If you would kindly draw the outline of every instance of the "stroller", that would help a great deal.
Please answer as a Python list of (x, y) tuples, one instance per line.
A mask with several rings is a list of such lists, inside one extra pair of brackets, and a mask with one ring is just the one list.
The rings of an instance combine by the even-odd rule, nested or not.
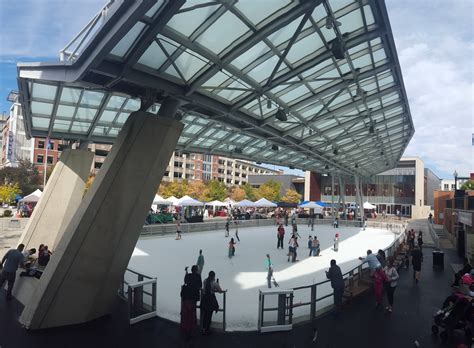
[(445, 330), (440, 333), (441, 340), (446, 340), (451, 337), (454, 337), (455, 332), (464, 332), (466, 338), (471, 336), (470, 322), (472, 321), (473, 307), (471, 302), (466, 297), (461, 294), (454, 294), (447, 297), (443, 303), (442, 309), (439, 310), (434, 316), (434, 323), (432, 326), (432, 333), (437, 335), (441, 328)]

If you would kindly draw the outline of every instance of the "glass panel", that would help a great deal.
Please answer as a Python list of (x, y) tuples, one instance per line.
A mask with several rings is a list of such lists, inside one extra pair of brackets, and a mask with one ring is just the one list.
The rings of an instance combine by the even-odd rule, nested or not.
[(229, 75), (231, 75), (229, 72), (228, 75), (221, 72), (218, 72), (208, 80), (205, 82), (204, 86), (209, 87), (216, 87), (220, 85), (225, 81), (229, 79)]
[(54, 123), (53, 130), (54, 131), (67, 131), (69, 130), (70, 122), (68, 121), (60, 120), (56, 119)]
[(195, 9), (194, 10), (176, 14), (171, 19), (166, 25), (170, 27), (181, 33), (185, 36), (188, 37), (209, 17), (213, 14), (218, 7), (218, 5), (213, 5)]
[(56, 114), (56, 115), (60, 117), (71, 118), (73, 117), (75, 111), (75, 107), (63, 105), (60, 104), (58, 107)]
[[(237, 90), (227, 90), (223, 89), (218, 93), (216, 94), (228, 100), (232, 100), (245, 93), (245, 91)], [(249, 87), (243, 84), (238, 81), (234, 81), (227, 87), (234, 88), (249, 88)]]
[(385, 52), (383, 48), (374, 52), (373, 53), (373, 57), (375, 62), (377, 62), (383, 60), (387, 58)]
[(46, 129), (49, 127), (50, 119), (48, 118), (46, 118), (32, 117), (32, 122), (33, 128), (41, 128)]
[(102, 123), (106, 123), (113, 122), (117, 114), (117, 112), (115, 111), (111, 111), (105, 110), (102, 114), (100, 118), (100, 122)]
[(33, 98), (37, 98), (44, 99), (54, 100), (56, 95), (57, 87), (55, 86), (43, 84), (35, 83), (33, 85), (33, 92), (32, 94)]
[(51, 116), (53, 108), (53, 104), (47, 103), (38, 102), (32, 101), (31, 104), (31, 109), (33, 114), (35, 114)]
[(341, 22), (341, 26), (339, 26), (339, 29), (342, 34), (346, 33), (350, 33), (362, 27), (363, 27), (363, 23), (360, 9), (357, 9), (342, 17), (338, 18), (338, 21)]
[(78, 102), (81, 92), (81, 90), (80, 89), (64, 87), (62, 91), (60, 100), (63, 102), (76, 103)]
[(306, 94), (310, 93), (310, 92), (305, 86), (301, 86), (297, 88), (296, 88), (285, 94), (281, 96), (279, 96), (280, 99), (287, 103), (288, 103)]
[(141, 104), (139, 100), (131, 99), (130, 98), (124, 108), (124, 110), (133, 111), (135, 111), (139, 109)]
[(121, 108), (121, 107), (126, 99), (125, 97), (117, 96), (112, 96), (107, 104), (106, 108), (109, 109), (113, 108), (117, 109)]
[(76, 118), (78, 119), (92, 121), (97, 113), (98, 110), (97, 109), (85, 108), (81, 107), (77, 109)]
[(184, 132), (188, 133), (195, 134), (201, 130), (202, 128), (201, 126), (195, 125), (191, 125), (187, 127), (185, 127)]
[(71, 132), (76, 133), (87, 133), (89, 128), (91, 124), (90, 123), (82, 122), (74, 122), (71, 128)]
[(155, 15), (161, 7), (163, 5), (164, 1), (165, 0), (158, 0), (157, 3), (150, 8), (145, 15), (146, 16), (151, 18), (155, 16)]
[(136, 39), (145, 27), (145, 23), (138, 21), (126, 35), (120, 40), (116, 46), (112, 49), (111, 54), (113, 54), (120, 57), (124, 57), (124, 56), (127, 52), (133, 45)]
[(93, 132), (93, 135), (101, 136), (105, 136), (107, 133), (107, 127), (100, 126), (96, 126)]
[(104, 96), (104, 93), (100, 92), (90, 91), (86, 90), (83, 94), (80, 105), (81, 104), (82, 105), (99, 106)]
[(277, 0), (267, 1), (262, 0), (258, 1), (240, 1), (236, 4), (234, 6), (238, 9), (255, 25), (259, 23), (266, 18), (270, 16), (277, 11), (282, 8), (283, 8), (291, 2), (287, 0)]
[(138, 61), (138, 63), (145, 65), (153, 69), (158, 69), (167, 59), (166, 55), (163, 52), (159, 46), (154, 40)]
[(264, 43), (260, 41), (260, 42), (255, 45), (247, 51), (232, 61), (232, 65), (236, 66), (237, 68), (242, 69), (270, 50), (270, 48)]
[(238, 38), (247, 32), (249, 28), (235, 16), (231, 12), (226, 12), (203, 33), (198, 37), (196, 41), (213, 52), (219, 53), (227, 47)]
[[(277, 46), (291, 38), (295, 32), (303, 17), (304, 16), (301, 16), (287, 25), (280, 29), (274, 33), (268, 36), (268, 39), (276, 46)], [(312, 22), (308, 21), (307, 21), (303, 28), (303, 30), (310, 27)]]
[(313, 53), (322, 47), (323, 47), (323, 43), (320, 38), (318, 34), (314, 33), (300, 40), (293, 45), (288, 53), (287, 58), (291, 63), (293, 63), (310, 54)]
[(375, 23), (375, 22), (372, 11), (370, 7), (370, 5), (365, 5), (363, 8), (363, 9), (365, 16), (367, 24), (367, 26), (369, 26)]
[(117, 118), (116, 123), (117, 124), (124, 124), (130, 115), (130, 113), (125, 112), (121, 112)]
[[(247, 73), (247, 74), (255, 80), (259, 82), (263, 81), (263, 80), (267, 79), (272, 72), (279, 60), (279, 57), (275, 56), (272, 56), (272, 57), (268, 59), (261, 64), (257, 66), (253, 69)], [(286, 64), (282, 63), (280, 66), (278, 71), (287, 68)]]
[(352, 60), (353, 65), (355, 69), (358, 68), (362, 68), (371, 65), (371, 60), (369, 55), (365, 55), (358, 58)]
[(331, 9), (334, 13), (335, 12), (354, 2), (354, 0), (333, 0), (331, 1), (330, 2)]
[(184, 52), (175, 59), (175, 63), (177, 67), (183, 75), (186, 80), (191, 79), (202, 67), (206, 65), (207, 61), (201, 56), (189, 50), (187, 50)]

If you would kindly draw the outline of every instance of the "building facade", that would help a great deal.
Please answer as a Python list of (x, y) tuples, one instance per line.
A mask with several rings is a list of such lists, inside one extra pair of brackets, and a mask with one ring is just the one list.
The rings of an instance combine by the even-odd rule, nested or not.
[[(362, 192), (363, 200), (375, 205), (379, 213), (384, 211), (388, 214), (395, 214), (399, 212), (404, 216), (416, 218), (427, 217), (434, 206), (433, 192), (440, 186), (440, 180), (432, 171), (425, 167), (421, 159), (413, 157), (411, 158), (402, 158), (396, 168), (381, 173), (367, 178), (362, 178)], [(352, 178), (344, 178), (342, 190), (339, 184), (339, 178), (335, 178), (333, 191), (331, 174), (307, 173), (305, 177), (305, 184), (309, 186), (305, 191), (305, 200), (319, 200), (330, 203), (333, 198), (330, 192), (334, 191), (334, 201), (338, 203), (343, 194), (345, 203), (357, 203), (357, 193), (356, 186)]]
[(283, 197), (286, 193), (286, 189), (292, 189), (296, 191), (303, 197), (304, 193), (304, 178), (296, 175), (277, 173), (279, 174), (265, 175), (250, 175), (248, 183), (254, 188), (258, 188), (269, 180), (273, 180), (281, 183), (280, 194)]

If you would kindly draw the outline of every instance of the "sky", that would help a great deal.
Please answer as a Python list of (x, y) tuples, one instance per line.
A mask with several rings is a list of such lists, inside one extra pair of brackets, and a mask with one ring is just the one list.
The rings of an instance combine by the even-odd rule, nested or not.
[[(415, 129), (415, 133), (403, 156), (419, 156), (432, 171), (441, 178), (451, 179), (455, 169), (462, 177), (474, 171), (474, 155), (472, 135), (474, 131), (474, 31), (473, 26), (474, 0), (385, 0), (396, 44), (404, 81)], [(0, 0), (0, 22), (2, 26), (0, 33), (0, 112), (8, 112), (9, 104), (5, 98), (11, 90), (17, 89), (16, 74), (16, 62), (45, 61), (57, 60), (58, 53), (103, 6), (107, 0), (79, 0), (75, 1), (53, 0), (28, 0), (16, 1)], [(286, 168), (286, 172), (301, 174), (303, 172)]]

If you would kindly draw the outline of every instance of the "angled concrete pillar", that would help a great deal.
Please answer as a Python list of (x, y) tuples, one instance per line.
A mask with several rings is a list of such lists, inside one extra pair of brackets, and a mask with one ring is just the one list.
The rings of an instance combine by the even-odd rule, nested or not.
[(54, 250), (62, 236), (66, 227), (74, 215), (82, 200), (85, 186), (90, 170), (93, 159), (93, 153), (87, 150), (78, 150), (66, 149), (62, 153), (49, 179), (45, 189), (20, 239), (19, 243), (24, 243), (27, 249), (34, 248), (38, 249), (40, 244), (48, 245), (50, 250)]
[(34, 294), (22, 313), (20, 320), (22, 324), (31, 329), (38, 329), (86, 322), (110, 313), (119, 286), (138, 238), (147, 213), (183, 127), (181, 123), (171, 118), (166, 118), (140, 111), (131, 114), (115, 142), (93, 184), (84, 197), (76, 213), (66, 229), (44, 273)]

